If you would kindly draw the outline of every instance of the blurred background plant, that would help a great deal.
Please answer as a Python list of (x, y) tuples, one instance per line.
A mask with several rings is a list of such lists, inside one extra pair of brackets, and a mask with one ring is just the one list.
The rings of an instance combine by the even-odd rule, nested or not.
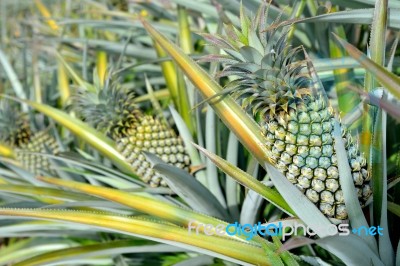
[[(328, 237), (316, 227), (339, 221), (326, 219), (310, 202), (273, 167), (265, 164), (269, 159), (265, 148), (258, 144), (266, 142), (259, 126), (229, 97), (207, 102), (206, 98), (218, 96), (231, 77), (220, 77), (215, 84), (212, 77), (222, 69), (224, 63), (214, 62), (199, 65), (190, 59), (197, 60), (208, 54), (219, 54), (219, 49), (205, 44), (204, 33), (214, 36), (223, 32), (223, 24), (230, 23), (243, 30), (246, 23), (239, 15), (254, 17), (263, 0), (251, 0), (241, 1), (221, 0), (95, 1), (87, 0), (45, 1), (1, 0), (0, 91), (4, 102), (14, 107), (0, 110), (1, 140), (0, 195), (1, 201), (0, 218), (0, 265), (235, 265), (400, 265), (398, 224), (400, 215), (399, 182), (399, 97), (400, 93), (398, 36), (400, 12), (400, 1), (351, 1), (275, 0), (269, 6), (268, 25), (281, 20), (289, 25), (286, 43), (295, 47), (301, 45), (307, 53), (310, 72), (319, 94), (327, 97), (331, 106), (351, 133), (368, 162), (374, 195), (362, 212), (352, 182), (341, 182), (351, 226), (381, 225), (387, 233), (378, 238), (368, 236)], [(88, 117), (85, 124), (79, 110), (69, 109), (78, 91), (98, 92), (112, 81), (117, 79), (121, 90), (133, 93), (114, 101), (118, 115), (125, 112), (116, 107), (127, 107), (129, 112), (140, 109), (150, 121), (157, 121), (180, 137), (191, 164), (186, 172), (144, 152), (141, 158), (153, 166), (152, 170), (165, 177), (166, 186), (147, 185), (129, 157), (134, 148), (122, 150), (118, 144), (126, 142), (115, 137), (135, 128), (136, 119), (117, 121), (117, 135), (107, 134)], [(280, 237), (265, 239), (257, 237), (249, 241), (239, 237), (217, 237), (188, 235), (186, 227), (191, 219), (205, 224), (274, 222), (305, 223), (319, 235), (311, 241), (294, 237), (282, 244)], [(346, 152), (337, 146), (340, 175), (350, 178)], [(105, 109), (114, 102), (98, 100), (93, 94), (92, 101)], [(107, 100), (116, 95), (104, 93)], [(127, 137), (141, 133), (135, 131)], [(132, 145), (139, 143), (130, 139)]]

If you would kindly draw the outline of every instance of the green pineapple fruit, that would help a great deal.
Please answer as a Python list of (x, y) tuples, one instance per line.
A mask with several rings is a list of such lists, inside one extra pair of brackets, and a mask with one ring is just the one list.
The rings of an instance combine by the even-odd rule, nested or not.
[(182, 139), (178, 137), (172, 129), (163, 122), (149, 115), (144, 114), (134, 102), (134, 93), (123, 90), (119, 85), (116, 80), (110, 82), (106, 82), (103, 88), (99, 86), (95, 86), (95, 92), (90, 92), (87, 90), (79, 90), (71, 99), (72, 102), (70, 106), (82, 120), (88, 123), (99, 131), (103, 132), (117, 143), (117, 149), (126, 159), (131, 165), (138, 176), (145, 182), (154, 187), (167, 185), (160, 175), (152, 169), (150, 163), (141, 152), (145, 151), (153, 153), (160, 157), (163, 161), (189, 171), (190, 159), (185, 150)]
[[(211, 44), (223, 50), (225, 55), (207, 55), (199, 61), (211, 62), (215, 61), (223, 63), (224, 68), (217, 76), (231, 78), (224, 90), (237, 100), (242, 107), (251, 112), (260, 125), (266, 140), (265, 144), (270, 152), (270, 157), (275, 166), (313, 202), (328, 217), (339, 219), (347, 219), (347, 213), (340, 183), (333, 134), (335, 118), (333, 112), (313, 90), (312, 78), (301, 70), (307, 67), (307, 63), (303, 60), (295, 60), (300, 48), (293, 48), (287, 44), (287, 28), (283, 28), (281, 33), (276, 26), (267, 28), (266, 21), (269, 8), (263, 4), (252, 22), (241, 10), (241, 30), (230, 24), (225, 25), (225, 35), (216, 35), (204, 34), (205, 39)], [(353, 178), (361, 205), (371, 196), (370, 178), (365, 158), (360, 153), (357, 145), (353, 141), (350, 134), (345, 129), (342, 135), (344, 140)]]
[(8, 145), (14, 149), (17, 161), (21, 163), (24, 168), (37, 175), (44, 171), (53, 175), (54, 171), (51, 167), (49, 159), (43, 156), (30, 153), (46, 153), (57, 154), (59, 151), (59, 146), (55, 139), (48, 134), (46, 130), (40, 131), (32, 134), (27, 114), (19, 112), (15, 107), (4, 101), (2, 101), (0, 105), (0, 141), (5, 144)]

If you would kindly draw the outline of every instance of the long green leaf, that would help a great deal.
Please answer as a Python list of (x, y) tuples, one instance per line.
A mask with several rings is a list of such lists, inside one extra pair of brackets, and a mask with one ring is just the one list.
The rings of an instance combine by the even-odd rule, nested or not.
[(369, 246), (357, 236), (352, 234), (345, 236), (335, 236), (319, 240), (318, 239), (318, 244), (327, 250), (331, 252), (341, 259), (346, 265), (366, 265), (383, 266), (385, 265)]
[[(374, 10), (370, 41), (369, 53), (371, 61), (375, 62), (378, 66), (384, 66), (386, 43), (385, 36), (386, 38), (387, 17), (388, 9), (387, 11), (388, 0), (376, 0), (376, 2)], [(374, 152), (370, 150), (370, 147), (379, 144), (372, 142), (370, 137), (372, 133), (374, 121), (372, 121), (374, 114), (376, 108), (372, 108), (364, 102), (364, 113), (362, 119), (362, 130), (360, 134), (361, 138), (360, 137), (361, 150), (365, 155), (368, 161), (373, 160)], [(364, 89), (366, 92), (370, 92), (379, 86), (379, 83), (371, 72), (370, 70), (365, 73), (364, 85)], [(374, 214), (375, 222), (379, 224), (381, 211), (376, 208), (381, 202), (381, 189), (376, 191), (374, 189)], [(374, 185), (378, 182), (382, 175), (378, 175), (373, 172), (377, 169), (372, 168), (372, 177)], [(380, 153), (380, 150), (376, 151)]]
[(46, 243), (41, 243), (39, 242), (34, 245), (30, 245), (26, 247), (16, 250), (13, 252), (1, 257), (0, 260), (1, 265), (14, 265), (16, 261), (34, 256), (35, 256), (44, 252), (49, 252), (67, 248), (71, 247), (73, 245), (72, 241), (66, 239), (62, 241), (60, 240), (56, 242), (50, 241), (44, 242)]
[[(199, 166), (203, 164), (203, 162), (200, 158), (199, 152), (198, 152), (196, 148), (194, 148), (192, 144), (193, 142), (193, 137), (190, 132), (183, 119), (176, 110), (172, 107), (169, 108), (169, 109), (174, 120), (177, 128), (178, 128), (179, 134), (183, 141), (184, 142), (186, 151), (190, 157), (193, 166)], [(207, 187), (206, 177), (205, 172), (204, 170), (200, 170), (196, 172), (196, 179), (202, 184)]]
[[(333, 70), (335, 81), (335, 87), (338, 98), (339, 109), (342, 117), (349, 113), (356, 107), (360, 100), (356, 92), (348, 89), (350, 86), (354, 84), (355, 80), (354, 74), (352, 69), (347, 69), (344, 68)], [(331, 58), (344, 58), (346, 54), (342, 47), (340, 47), (330, 39), (329, 44)], [(345, 31), (343, 26), (339, 26), (335, 31), (343, 38), (345, 38)]]
[(210, 191), (186, 171), (168, 164), (163, 161), (154, 155), (149, 153), (145, 153), (148, 160), (154, 164), (153, 168), (165, 177), (169, 187), (176, 193), (190, 206), (195, 210), (205, 214), (230, 221), (229, 216), (223, 207)]
[(400, 239), (397, 246), (396, 259), (396, 264), (394, 265), (399, 266), (400, 266)]
[(400, 217), (400, 205), (397, 204), (392, 202), (388, 202), (388, 210), (399, 217)]
[(31, 243), (33, 239), (31, 238), (27, 238), (29, 239), (20, 239), (13, 243), (9, 243), (7, 246), (3, 246), (0, 250), (0, 263), (4, 265), (4, 264), (9, 263), (15, 258), (19, 258), (17, 256), (21, 254), (15, 254), (20, 250), (25, 250), (28, 248)]
[(16, 95), (20, 98), (23, 99), (27, 99), (26, 93), (23, 88), (22, 84), (21, 84), (15, 71), (12, 67), (5, 53), (1, 50), (0, 51), (0, 63), (2, 66), (8, 77)]
[[(386, 144), (387, 114), (381, 109), (377, 109), (373, 131), (373, 136), (371, 153), (372, 161), (372, 179), (374, 191), (373, 192), (373, 207), (375, 220), (375, 224), (379, 225), (383, 228), (389, 228), (387, 217), (387, 159), (386, 155), (387, 151)], [(389, 234), (384, 234), (383, 236), (379, 235), (379, 254), (386, 265), (394, 265), (394, 253)]]
[[(238, 219), (240, 215), (239, 212), (240, 197), (239, 193), (240, 191), (240, 187), (238, 183), (231, 177), (227, 176), (225, 181), (226, 189), (225, 188), (226, 193), (227, 207), (230, 213), (233, 217)], [(228, 162), (235, 166), (237, 165), (238, 158), (239, 152), (239, 144), (237, 139), (234, 134), (230, 131), (228, 141), (226, 158)]]
[[(183, 119), (176, 110), (172, 107), (169, 107), (170, 111), (177, 127), (180, 135), (185, 145), (185, 148), (187, 152), (190, 157), (192, 165), (195, 166), (199, 166), (203, 164), (203, 162), (200, 157), (199, 153), (196, 148), (194, 148), (192, 144), (193, 142), (193, 136), (192, 136)], [(207, 186), (205, 171), (204, 170), (200, 170), (196, 172), (196, 178), (199, 182), (205, 186)]]
[(250, 175), (226, 161), (218, 156), (199, 146), (195, 144), (192, 144), (203, 153), (223, 171), (230, 176), (243, 185), (253, 190), (258, 193), (266, 199), (280, 208), (289, 214), (293, 215), (294, 213), (290, 207), (289, 207), (284, 199), (277, 191), (266, 186), (254, 178)]
[[(41, 176), (38, 179), (45, 182), (56, 185), (87, 193), (87, 194), (107, 199), (111, 201), (116, 202), (135, 209), (141, 212), (160, 218), (184, 227), (187, 227), (191, 221), (194, 225), (201, 224), (212, 224), (215, 226), (219, 224), (229, 225), (227, 223), (218, 219), (192, 211), (188, 209), (173, 205), (173, 204), (158, 200), (148, 195), (145, 196), (121, 191), (116, 189), (107, 188), (98, 186), (94, 186), (82, 183), (71, 181), (62, 180), (54, 178)], [(236, 239), (243, 241), (247, 237), (243, 236), (232, 236)], [(253, 243), (259, 242), (261, 238), (257, 238), (251, 239)], [(269, 243), (264, 241), (262, 241), (262, 242)]]
[[(217, 130), (217, 121), (215, 113), (212, 108), (207, 108), (205, 122), (205, 142), (207, 149), (214, 153), (216, 152), (217, 146), (217, 136), (216, 138)], [(206, 162), (206, 166), (207, 186), (209, 189), (216, 197), (222, 205), (222, 206), (226, 207), (226, 202), (223, 194), (218, 176), (218, 171), (214, 164), (208, 159)]]
[[(83, 237), (97, 234), (98, 229), (90, 227), (86, 225), (78, 226), (69, 224), (65, 224), (61, 222), (57, 222), (42, 220), (34, 220), (30, 221), (24, 221), (22, 222), (18, 221), (11, 225), (2, 225), (0, 228), (0, 232), (1, 236), (6, 237), (11, 237), (18, 236), (16, 237), (33, 236), (43, 236), (76, 235), (80, 235)], [(1, 252), (0, 253), (0, 258), (5, 255)]]
[[(349, 10), (326, 14), (304, 19), (295, 22), (298, 23), (310, 22), (317, 23), (321, 22), (340, 23), (363, 24), (372, 24), (373, 20), (374, 8), (364, 9)], [(400, 9), (388, 9), (388, 26), (393, 28), (400, 29)]]
[(212, 235), (208, 236), (200, 233), (198, 234), (193, 231), (190, 235), (187, 229), (167, 223), (163, 223), (151, 221), (144, 219), (135, 219), (131, 217), (111, 215), (107, 213), (101, 213), (61, 210), (27, 209), (14, 209), (0, 208), (0, 216), (10, 216), (27, 217), (37, 219), (45, 219), (91, 225), (110, 231), (118, 232), (148, 239), (180, 247), (207, 254), (234, 262), (246, 265), (254, 264), (259, 265), (271, 265), (268, 258), (260, 247)]
[(299, 239), (295, 240), (290, 240), (284, 245), (284, 249), (289, 249), (296, 248), (312, 244), (316, 244), (324, 248), (329, 251), (340, 259), (347, 265), (376, 265), (385, 266), (380, 259), (370, 248), (363, 240), (355, 235), (349, 234), (351, 235), (345, 235), (333, 236), (315, 240), (312, 240), (308, 238)]
[(82, 201), (87, 200), (94, 200), (95, 198), (84, 194), (73, 192), (66, 191), (55, 188), (42, 187), (29, 185), (11, 185), (6, 184), (0, 186), (0, 191), (19, 194), (35, 196), (43, 196), (66, 200)]
[[(363, 214), (358, 198), (356, 190), (354, 185), (350, 166), (348, 161), (347, 154), (341, 132), (341, 129), (338, 121), (335, 121), (334, 130), (334, 135), (335, 151), (337, 152), (337, 156), (339, 173), (339, 179), (343, 193), (346, 208), (348, 212), (349, 219), (353, 228), (365, 227), (368, 228), (369, 226)], [(377, 245), (375, 240), (373, 236), (369, 235), (362, 235), (361, 237), (376, 254), (378, 253)]]
[[(17, 266), (24, 266), (47, 265), (55, 263), (59, 264), (62, 263), (74, 263), (85, 258), (97, 257), (112, 256), (125, 253), (137, 253), (146, 250), (154, 249), (161, 250), (165, 245), (156, 244), (152, 242), (144, 240), (117, 240), (104, 243), (94, 244), (60, 249), (35, 256), (12, 265)], [(181, 249), (169, 246), (168, 251), (181, 251)]]
[(374, 62), (361, 52), (355, 47), (347, 42), (336, 35), (334, 35), (338, 42), (346, 49), (350, 56), (351, 56), (355, 59), (369, 72), (388, 90), (394, 95), (400, 99), (400, 78), (385, 69), (385, 68)]
[[(331, 2), (335, 4), (340, 5), (344, 7), (353, 8), (364, 8), (374, 6), (376, 1), (374, 0), (354, 0), (350, 1), (346, 0), (332, 0)], [(396, 1), (390, 1), (388, 5), (391, 8), (400, 8), (400, 2)]]
[[(192, 117), (188, 91), (182, 71), (177, 71), (178, 90), (179, 112), (186, 123), (186, 124), (193, 136), (196, 134)], [(179, 37), (179, 42), (181, 49), (187, 54), (191, 54), (193, 51), (193, 45), (191, 37), (192, 32), (191, 31), (189, 23), (189, 18), (187, 10), (183, 6), (178, 6), (178, 15)]]

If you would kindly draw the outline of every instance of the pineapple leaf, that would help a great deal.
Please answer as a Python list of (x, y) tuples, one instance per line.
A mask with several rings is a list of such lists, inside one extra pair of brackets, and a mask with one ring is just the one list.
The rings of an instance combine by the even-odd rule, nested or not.
[(1, 143), (0, 144), (0, 155), (6, 157), (11, 158), (15, 158), (15, 154), (12, 148), (5, 144)]
[[(373, 135), (371, 154), (372, 161), (371, 165), (372, 169), (372, 179), (374, 189), (373, 194), (373, 203), (375, 222), (383, 228), (389, 228), (387, 217), (387, 159), (386, 155), (387, 151), (386, 143), (387, 119), (387, 115), (382, 109), (378, 109), (374, 120)], [(379, 252), (380, 256), (386, 265), (393, 265), (394, 261), (394, 255), (393, 248), (390, 241), (389, 234), (384, 234), (383, 236), (379, 235)], [(383, 92), (383, 98), (385, 98), (385, 94)]]
[(393, 202), (388, 202), (388, 210), (399, 217), (400, 217), (400, 205), (397, 204)]
[[(178, 93), (178, 85), (176, 68), (174, 64), (174, 63), (169, 60), (164, 60), (159, 64), (161, 65), (162, 73), (164, 77), (170, 96), (171, 99), (176, 107), (179, 108)], [(168, 56), (161, 46), (156, 42), (154, 42), (154, 48), (157, 54), (158, 58), (162, 59), (167, 58), (168, 58)]]
[(177, 4), (178, 5), (183, 6), (191, 10), (200, 12), (200, 13), (216, 18), (218, 17), (218, 14), (215, 8), (211, 5), (205, 2), (197, 2), (196, 5), (193, 5), (193, 2), (192, 2), (185, 0), (171, 0), (171, 2), (173, 2)]
[[(12, 67), (5, 53), (0, 49), (0, 62), (10, 81), (15, 93), (18, 98), (23, 99), (27, 99), (27, 97), (22, 85), (19, 80), (17, 75), (15, 71)], [(23, 111), (27, 111), (27, 107), (26, 105), (22, 105)]]
[[(339, 23), (364, 24), (372, 24), (373, 19), (374, 9), (370, 8), (368, 9), (360, 9), (341, 11), (333, 13), (325, 14), (304, 19), (301, 19), (295, 22), (298, 23), (311, 22), (316, 23), (322, 22)], [(388, 8), (388, 26), (392, 28), (400, 29), (400, 10), (396, 9)]]
[(374, 62), (361, 52), (358, 49), (339, 37), (337, 35), (333, 34), (336, 39), (347, 51), (351, 56), (355, 59), (369, 72), (388, 90), (400, 100), (400, 78), (388, 71), (383, 67)]
[[(135, 209), (138, 211), (163, 219), (181, 226), (187, 227), (189, 222), (194, 221), (197, 223), (218, 225), (219, 224), (228, 224), (218, 219), (201, 214), (166, 202), (160, 201), (153, 197), (133, 194), (114, 189), (90, 185), (73, 181), (69, 181), (40, 176), (38, 179), (45, 182), (86, 193), (95, 196), (107, 199), (111, 201), (116, 202)], [(233, 238), (247, 242), (247, 241), (245, 236), (233, 236)], [(259, 241), (256, 237), (252, 242)]]
[[(337, 151), (339, 178), (343, 193), (345, 203), (348, 214), (351, 224), (353, 228), (358, 228), (363, 226), (367, 228), (369, 227), (367, 222), (364, 216), (360, 205), (358, 199), (351, 172), (351, 169), (348, 161), (347, 154), (344, 143), (342, 137), (339, 122), (335, 121), (334, 132), (335, 146), (335, 150)], [(377, 252), (377, 245), (375, 240), (373, 236), (367, 235), (369, 236), (362, 235), (361, 237), (376, 254)]]
[[(371, 60), (373, 62), (380, 66), (384, 66), (385, 64), (386, 34), (388, 10), (387, 9), (388, 0), (377, 0), (375, 5), (372, 24), (371, 26), (370, 45), (368, 48), (368, 56)], [(362, 118), (362, 130), (360, 134), (361, 138), (360, 142), (362, 150), (369, 161), (373, 160), (374, 154), (370, 150), (370, 146), (376, 145), (376, 143), (372, 143), (370, 138), (374, 125), (373, 117), (376, 112), (375, 108), (371, 108), (367, 105), (364, 105), (364, 114)], [(371, 71), (365, 72), (364, 85), (366, 92), (370, 92), (380, 85), (379, 83)], [(374, 196), (378, 196), (374, 202), (374, 217), (376, 222), (380, 221), (380, 217), (381, 211), (377, 209), (377, 205), (380, 209), (381, 197), (381, 193), (374, 190)], [(376, 184), (381, 175), (372, 175), (373, 183)]]
[[(376, 90), (372, 91), (371, 93), (367, 93), (363, 91), (360, 90), (356, 90), (356, 92), (363, 96), (363, 101), (367, 102), (368, 104), (376, 106), (381, 108), (384, 110), (395, 119), (400, 122), (400, 109), (399, 105), (393, 102), (392, 102), (385, 98), (379, 97), (375, 94), (381, 90), (379, 89)], [(349, 116), (348, 118), (352, 116), (361, 111), (360, 106), (358, 106), (348, 114)], [(357, 116), (359, 116), (358, 113)]]
[(44, 18), (45, 18), (48, 25), (51, 29), (55, 31), (59, 30), (59, 28), (55, 20), (51, 19), (51, 14), (50, 12), (42, 2), (41, 0), (35, 0), (35, 4), (37, 8), (40, 12)]
[[(238, 220), (240, 215), (239, 214), (240, 196), (238, 192), (240, 191), (240, 186), (231, 176), (227, 176), (225, 181), (226, 189), (225, 191), (228, 211), (234, 219)], [(239, 149), (239, 143), (233, 132), (230, 132), (228, 140), (226, 156), (227, 161), (233, 165), (237, 165), (238, 161)]]
[(66, 103), (71, 94), (69, 83), (68, 75), (67, 74), (67, 70), (63, 63), (59, 61), (57, 65), (57, 76), (58, 86), (60, 94), (61, 105), (64, 106), (65, 106)]
[[(283, 250), (291, 249), (301, 247), (307, 245), (313, 244), (317, 244), (336, 255), (339, 258), (347, 265), (378, 265), (382, 266), (384, 265), (377, 255), (373, 253), (373, 252), (366, 243), (356, 236), (354, 235), (340, 236), (337, 235), (315, 240), (307, 238), (302, 238), (292, 239), (287, 242), (282, 246)], [(350, 248), (353, 252), (347, 252)]]
[(195, 144), (192, 144), (204, 154), (223, 171), (228, 175), (235, 179), (239, 183), (253, 190), (272, 203), (281, 209), (289, 214), (293, 215), (294, 213), (290, 207), (289, 207), (284, 199), (277, 191), (266, 186), (254, 178), (250, 175), (226, 161), (218, 156), (203, 148)]
[(22, 259), (27, 259), (32, 256), (39, 254), (43, 252), (53, 252), (59, 249), (69, 248), (74, 243), (68, 239), (60, 240), (56, 242), (49, 240), (45, 242), (41, 242), (34, 238), (30, 238), (26, 244), (22, 240), (15, 243), (11, 243), (11, 250), (4, 250), (6, 254), (1, 254), (0, 261), (1, 265), (16, 265), (16, 262)]
[[(0, 215), (5, 216), (12, 216), (27, 217), (37, 219), (44, 219), (70, 222), (95, 226), (109, 231), (113, 231), (157, 241), (196, 251), (199, 249), (204, 253), (227, 260), (245, 265), (249, 265), (253, 264), (260, 265), (272, 265), (266, 258), (263, 250), (259, 247), (231, 240), (227, 238), (222, 238), (218, 236), (199, 234), (192, 232), (190, 235), (187, 229), (167, 223), (134, 218), (127, 216), (116, 215), (106, 212), (89, 212), (65, 210), (25, 209), (16, 209), (0, 208)], [(209, 246), (210, 241), (215, 245)]]
[(94, 86), (88, 83), (81, 78), (79, 76), (73, 69), (64, 59), (58, 52), (55, 52), (55, 54), (57, 58), (59, 61), (68, 72), (73, 80), (81, 87), (84, 88), (89, 91), (94, 92), (95, 90)]
[[(193, 138), (183, 119), (175, 109), (171, 106), (169, 109), (174, 119), (176, 125), (178, 129), (180, 135), (184, 143), (187, 152), (190, 157), (193, 166), (199, 166), (203, 164), (203, 163), (197, 150), (193, 147), (192, 142), (193, 142)], [(204, 170), (200, 170), (196, 172), (196, 179), (203, 185), (207, 187), (205, 172)]]
[(163, 175), (169, 187), (176, 193), (193, 209), (202, 213), (225, 220), (230, 221), (231, 219), (223, 207), (211, 192), (186, 171), (176, 167), (169, 165), (153, 154), (147, 152), (143, 152), (147, 158), (153, 165), (153, 169)]
[[(106, 256), (110, 255), (113, 256), (124, 253), (135, 253), (156, 248), (161, 251), (165, 245), (159, 244), (145, 240), (140, 240), (137, 239), (133, 240), (116, 240), (103, 243), (86, 245), (74, 247), (60, 248), (54, 251), (46, 252), (19, 262), (13, 265), (17, 266), (40, 265), (50, 265), (54, 263), (73, 264), (78, 260), (86, 260), (88, 258), (99, 256)], [(180, 248), (175, 248), (176, 251), (180, 251)]]
[[(225, 209), (226, 207), (226, 202), (219, 181), (218, 175), (218, 171), (216, 167), (211, 160), (207, 159), (206, 162), (206, 174), (207, 182), (209, 189), (212, 193), (218, 200)], [(216, 139), (217, 129), (216, 118), (214, 110), (211, 108), (207, 108), (206, 115), (205, 128), (206, 126), (205, 133), (205, 144), (208, 150), (212, 152), (216, 152), (217, 146), (217, 137)]]
[(246, 17), (245, 10), (242, 2), (241, 5), (240, 10), (240, 14), (241, 30), (242, 30), (240, 35), (238, 36), (245, 45), (249, 45), (249, 39), (248, 41), (249, 33), (249, 29), (251, 25), (251, 23), (247, 16)]
[[(187, 85), (183, 74), (181, 70), (176, 69), (178, 89), (178, 99), (179, 103), (177, 107), (179, 112), (193, 136), (196, 134), (192, 116), (191, 117), (190, 108), (189, 90)], [(193, 45), (191, 35), (191, 31), (189, 23), (189, 16), (187, 10), (182, 6), (178, 6), (178, 15), (179, 37), (179, 42), (180, 46), (185, 53), (189, 54), (193, 53)]]
[(396, 264), (394, 265), (399, 266), (400, 264), (400, 239), (399, 242), (397, 246), (396, 257), (396, 263), (395, 261)]
[[(360, 101), (358, 93), (347, 89), (355, 82), (354, 71), (351, 69), (342, 68), (333, 71), (334, 75), (336, 92), (338, 96), (338, 100), (341, 117), (343, 117), (354, 109)], [(329, 42), (329, 49), (331, 58), (343, 58), (346, 54), (343, 48), (338, 46), (330, 37)], [(341, 38), (345, 39), (345, 31), (343, 26), (339, 26), (336, 31)]]
[(104, 86), (104, 83), (107, 77), (106, 76), (108, 64), (107, 57), (107, 53), (104, 51), (98, 51), (96, 54), (96, 67), (97, 75), (96, 75), (99, 80), (99, 84), (100, 86)]
[[(334, 236), (321, 239), (317, 240), (318, 245), (329, 251), (334, 254), (339, 258), (347, 265), (366, 265), (383, 266), (385, 265), (371, 248), (367, 244), (366, 242), (361, 240), (358, 236), (351, 234), (346, 236)], [(348, 251), (351, 250), (351, 252)]]
[(70, 200), (79, 201), (90, 200), (94, 200), (95, 198), (81, 193), (65, 191), (55, 188), (43, 187), (27, 185), (6, 185), (8, 184), (0, 186), (0, 191), (11, 193), (26, 195), (35, 196), (42, 196), (70, 201)]

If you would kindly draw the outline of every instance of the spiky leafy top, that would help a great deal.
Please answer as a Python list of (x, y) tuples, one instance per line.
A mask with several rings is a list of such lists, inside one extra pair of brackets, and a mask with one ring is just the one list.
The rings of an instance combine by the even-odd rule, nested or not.
[(31, 133), (28, 118), (27, 120), (27, 115), (19, 111), (17, 107), (8, 101), (2, 100), (0, 103), (0, 141), (8, 145), (17, 147), (28, 142)]
[(230, 23), (224, 25), (225, 35), (204, 34), (205, 39), (212, 45), (222, 49), (227, 55), (208, 55), (199, 60), (209, 62), (216, 61), (224, 63), (224, 69), (216, 76), (221, 77), (227, 76), (234, 77), (225, 88), (226, 93), (230, 94), (240, 102), (244, 108), (251, 109), (254, 115), (258, 114), (265, 118), (278, 116), (283, 117), (292, 110), (298, 110), (305, 107), (311, 96), (310, 77), (301, 70), (306, 66), (306, 62), (302, 60), (294, 61), (300, 49), (291, 47), (287, 43), (288, 27), (280, 27), (277, 22), (269, 26), (266, 24), (268, 12), (268, 6), (264, 3), (260, 8), (255, 19), (251, 20), (244, 14), (243, 7), (240, 14), (241, 30), (235, 27)]
[(122, 89), (117, 80), (106, 81), (103, 87), (98, 86), (94, 86), (92, 92), (85, 88), (81, 88), (71, 98), (71, 104), (68, 109), (75, 111), (78, 117), (100, 131), (104, 132), (109, 136), (113, 138), (117, 138), (126, 136), (131, 128), (134, 128), (143, 115), (138, 107), (133, 103), (134, 95), (132, 92)]

